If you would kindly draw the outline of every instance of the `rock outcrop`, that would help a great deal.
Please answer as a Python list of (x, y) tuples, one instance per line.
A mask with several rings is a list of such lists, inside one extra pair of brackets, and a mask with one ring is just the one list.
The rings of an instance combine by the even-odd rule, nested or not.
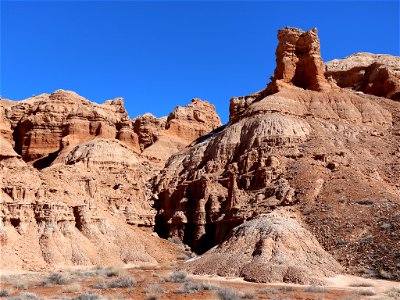
[(267, 214), (261, 215), (234, 228), (228, 237), (226, 241), (210, 250), (203, 255), (191, 260), (186, 263), (187, 269), (195, 274), (206, 274), (233, 277), (242, 277), (246, 280), (256, 282), (284, 282), (302, 284), (323, 284), (323, 278), (341, 273), (343, 269), (330, 254), (323, 249), (313, 235), (299, 224), (295, 218), (286, 212), (274, 212)]
[[(21, 155), (24, 161), (33, 162), (35, 167), (40, 168), (48, 167), (56, 157), (63, 157), (77, 145), (83, 142), (97, 138), (110, 139), (117, 139), (139, 154), (165, 136), (171, 139), (172, 151), (167, 147), (168, 154), (152, 152), (159, 161), (167, 159), (175, 151), (184, 147), (202, 135), (221, 125), (219, 118), (213, 105), (201, 100), (194, 100), (186, 107), (176, 108), (167, 121), (164, 117), (159, 119), (149, 114), (144, 115), (131, 120), (125, 110), (122, 97), (107, 101), (103, 104), (96, 104), (70, 91), (59, 90), (51, 94), (44, 94), (18, 102), (9, 101), (6, 105), (2, 104), (7, 119), (10, 123), (14, 142), (13, 146), (16, 152)], [(176, 114), (175, 110), (180, 110), (181, 114)]]
[[(170, 243), (152, 235), (156, 211), (153, 207), (150, 179), (156, 174), (169, 155), (188, 145), (203, 134), (221, 124), (214, 107), (205, 101), (195, 100), (186, 107), (175, 108), (170, 118), (156, 118), (147, 114), (131, 121), (120, 98), (108, 101), (101, 105), (93, 103), (73, 92), (60, 90), (49, 95), (45, 94), (18, 102), (2, 100), (0, 117), (1, 127), (1, 145), (0, 165), (2, 176), (0, 211), (0, 238), (1, 252), (0, 269), (27, 270), (39, 270), (76, 265), (113, 265), (125, 263), (154, 262), (172, 259), (177, 252)], [(145, 151), (158, 144), (155, 155)], [(162, 143), (163, 137), (170, 142), (166, 145)], [(162, 254), (158, 249), (166, 249)]]
[(324, 75), (324, 67), (322, 59), (320, 55), (320, 44), (316, 28), (305, 32), (296, 28), (287, 27), (278, 31), (278, 45), (276, 51), (276, 66), (274, 74), (269, 85), (269, 89), (275, 93), (281, 86), (292, 85), (306, 89), (313, 90), (321, 90), (331, 88)]
[(349, 88), (366, 93), (395, 100), (400, 100), (400, 57), (391, 56), (391, 55), (364, 53), (357, 53), (340, 60), (336, 59), (325, 64), (325, 75), (334, 79), (339, 86), (345, 88)]
[[(362, 272), (361, 267), (376, 272), (385, 271), (396, 279), (398, 258), (390, 249), (399, 247), (398, 211), (400, 207), (399, 155), (400, 135), (400, 103), (386, 98), (373, 96), (341, 88), (324, 78), (322, 61), (318, 54), (319, 42), (315, 31), (303, 31), (287, 28), (279, 33), (279, 43), (277, 53), (277, 68), (273, 79), (266, 89), (248, 96), (232, 98), (230, 108), (231, 115), (229, 123), (200, 139), (190, 147), (172, 156), (168, 161), (165, 168), (154, 180), (157, 195), (156, 206), (158, 213), (156, 219), (156, 229), (160, 236), (166, 237), (177, 236), (201, 253), (223, 242), (234, 227), (261, 214), (268, 213), (282, 207), (291, 207), (300, 214), (306, 228), (317, 237), (320, 244), (342, 264), (353, 272)], [(301, 72), (304, 82), (299, 84), (296, 78), (296, 72)], [(382, 232), (382, 224), (390, 224), (391, 231)]]
[(266, 88), (253, 94), (231, 99), (229, 123), (222, 127), (213, 105), (195, 98), (187, 107), (176, 107), (168, 117), (158, 118), (149, 114), (130, 119), (120, 98), (96, 104), (74, 93), (62, 90), (16, 102), (1, 99), (0, 167), (2, 172), (0, 220), (1, 269), (47, 269), (56, 266), (153, 262), (171, 258), (174, 250), (169, 243), (150, 235), (154, 229), (161, 237), (178, 237), (200, 254), (210, 250), (202, 257), (187, 264), (193, 272), (241, 276), (249, 280), (267, 282), (273, 280), (307, 283), (318, 283), (315, 277), (330, 275), (341, 269), (337, 262), (353, 273), (399, 279), (399, 254), (392, 249), (400, 249), (400, 117), (398, 57), (359, 54), (323, 65), (317, 30), (303, 31), (292, 27), (278, 32), (277, 66), (271, 81)]

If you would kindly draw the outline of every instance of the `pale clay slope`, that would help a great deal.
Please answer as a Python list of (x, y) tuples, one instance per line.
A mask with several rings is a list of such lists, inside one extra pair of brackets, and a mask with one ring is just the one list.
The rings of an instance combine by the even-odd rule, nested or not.
[(342, 272), (342, 267), (336, 262), (334, 258), (323, 249), (313, 235), (299, 224), (295, 217), (289, 213), (283, 210), (259, 216), (236, 227), (223, 243), (213, 248), (200, 257), (186, 263), (187, 269), (195, 274), (205, 274), (232, 277), (242, 277), (246, 280), (256, 282), (289, 282), (303, 284), (319, 284), (324, 283), (323, 278)]

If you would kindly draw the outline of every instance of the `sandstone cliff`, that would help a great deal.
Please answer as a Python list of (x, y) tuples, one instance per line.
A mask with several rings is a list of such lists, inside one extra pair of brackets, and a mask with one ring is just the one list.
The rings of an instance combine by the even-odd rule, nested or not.
[(362, 92), (395, 100), (400, 100), (400, 57), (396, 57), (389, 55), (381, 55), (369, 53), (357, 53), (340, 60), (335, 60), (325, 63), (325, 75), (334, 79), (339, 86), (345, 88), (351, 88)]
[[(1, 144), (0, 167), (2, 171), (2, 183), (0, 207), (0, 240), (1, 252), (0, 269), (24, 270), (35, 270), (76, 265), (114, 265), (124, 263), (153, 262), (172, 259), (176, 253), (175, 248), (168, 242), (151, 235), (156, 212), (151, 201), (152, 191), (149, 180), (159, 169), (167, 156), (191, 143), (195, 139), (220, 124), (213, 106), (201, 100), (195, 100), (187, 107), (175, 108), (182, 113), (169, 119), (158, 119), (147, 115), (130, 120), (121, 99), (110, 100), (101, 105), (93, 103), (73, 92), (60, 90), (49, 95), (45, 94), (18, 102), (1, 100)], [(156, 154), (143, 153), (150, 147), (159, 144), (164, 136), (171, 137), (168, 146), (160, 145)], [(180, 131), (169, 130), (168, 124), (173, 120)], [(194, 117), (200, 108), (203, 119), (199, 120)], [(159, 253), (160, 247), (166, 251)]]
[[(165, 169), (153, 180), (158, 194), (156, 228), (161, 237), (177, 236), (201, 253), (223, 242), (235, 226), (281, 207), (291, 207), (300, 214), (303, 225), (315, 235), (323, 248), (333, 255), (336, 260), (353, 272), (398, 278), (398, 255), (390, 249), (400, 248), (400, 233), (399, 220), (400, 196), (399, 187), (400, 103), (383, 97), (378, 97), (339, 87), (334, 79), (326, 79), (322, 60), (319, 54), (319, 40), (315, 29), (305, 32), (290, 27), (278, 32), (277, 66), (271, 82), (267, 88), (249, 96), (232, 98), (229, 123), (198, 140), (196, 144), (172, 156), (168, 161)], [(208, 271), (214, 272), (214, 267), (210, 263)], [(238, 270), (230, 270), (239, 275)]]

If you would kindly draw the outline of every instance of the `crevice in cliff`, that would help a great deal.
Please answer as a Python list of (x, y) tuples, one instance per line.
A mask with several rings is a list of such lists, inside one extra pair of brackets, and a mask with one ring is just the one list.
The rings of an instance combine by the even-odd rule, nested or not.
[(83, 225), (82, 219), (81, 216), (79, 209), (79, 207), (77, 206), (75, 207), (73, 207), (73, 212), (75, 220), (75, 227), (80, 231), (82, 231)]
[(60, 151), (59, 150), (51, 153), (50, 153), (46, 156), (37, 160), (32, 164), (33, 166), (34, 167), (39, 170), (49, 167), (52, 163), (57, 157)]

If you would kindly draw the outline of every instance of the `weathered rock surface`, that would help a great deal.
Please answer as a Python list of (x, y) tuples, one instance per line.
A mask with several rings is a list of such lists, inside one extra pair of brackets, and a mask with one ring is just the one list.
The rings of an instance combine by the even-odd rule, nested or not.
[(292, 85), (306, 89), (315, 90), (322, 90), (331, 87), (324, 75), (324, 67), (322, 59), (320, 55), (320, 44), (316, 28), (305, 32), (297, 28), (286, 27), (286, 28), (278, 31), (278, 45), (276, 51), (276, 68), (269, 87), (272, 92), (278, 91), (280, 86)]
[[(157, 195), (156, 206), (158, 211), (155, 228), (161, 237), (177, 236), (201, 253), (223, 242), (234, 227), (261, 214), (273, 211), (283, 206), (289, 206), (299, 212), (305, 225), (317, 238), (320, 244), (344, 266), (356, 273), (363, 272), (389, 274), (393, 278), (399, 278), (397, 266), (399, 259), (397, 254), (389, 249), (400, 248), (399, 210), (400, 206), (400, 153), (400, 103), (383, 97), (378, 97), (341, 88), (324, 78), (322, 61), (315, 51), (302, 51), (302, 58), (313, 63), (299, 63), (300, 59), (293, 45), (302, 45), (301, 49), (318, 49), (316, 31), (306, 32), (289, 28), (279, 33), (277, 68), (272, 82), (266, 89), (245, 97), (232, 98), (230, 108), (231, 116), (228, 124), (197, 140), (195, 144), (172, 156), (168, 161), (165, 168), (154, 180)], [(300, 84), (294, 79), (298, 66), (307, 80), (307, 84)], [(283, 45), (291, 45), (291, 51), (281, 49)], [(303, 45), (307, 40), (310, 45)]]
[(391, 56), (391, 55), (364, 53), (357, 53), (340, 60), (336, 59), (325, 64), (325, 75), (334, 79), (339, 86), (345, 88), (349, 88), (366, 93), (395, 100), (400, 100), (400, 57)]
[[(4, 104), (5, 116), (10, 122), (15, 144), (14, 149), (26, 162), (34, 161), (35, 167), (42, 168), (49, 166), (56, 157), (64, 156), (74, 147), (83, 142), (97, 138), (116, 139), (122, 142), (134, 151), (140, 153), (166, 135), (174, 139), (172, 150), (166, 148), (167, 154), (159, 153), (153, 153), (159, 161), (166, 160), (173, 151), (182, 148), (200, 136), (221, 125), (221, 123), (213, 105), (201, 100), (195, 100), (186, 107), (179, 108), (181, 114), (172, 113), (168, 121), (163, 118), (158, 119), (148, 113), (131, 121), (124, 107), (122, 97), (107, 101), (103, 104), (96, 104), (70, 91), (59, 90), (51, 94), (44, 94), (18, 102)], [(201, 116), (196, 119), (195, 115)]]
[(276, 211), (268, 214), (261, 215), (234, 228), (230, 234), (224, 242), (208, 251), (203, 255), (187, 262), (186, 265), (187, 269), (195, 274), (208, 274), (232, 277), (242, 277), (246, 280), (257, 282), (285, 282), (303, 284), (322, 284), (324, 276), (331, 276), (341, 273), (343, 269), (330, 254), (325, 251), (311, 233), (300, 225), (296, 219), (285, 211)]
[[(0, 269), (24, 270), (36, 270), (75, 265), (114, 265), (123, 263), (154, 262), (172, 259), (176, 253), (170, 243), (152, 235), (156, 212), (151, 201), (152, 189), (149, 182), (165, 160), (175, 151), (188, 145), (195, 139), (220, 124), (213, 106), (204, 101), (196, 100), (186, 107), (176, 108), (169, 119), (146, 115), (130, 120), (121, 99), (110, 100), (101, 105), (93, 103), (73, 92), (60, 90), (50, 95), (45, 94), (18, 102), (1, 100), (1, 117), (0, 162), (2, 178), (0, 210), (0, 238), (1, 252)], [(158, 153), (153, 154), (143, 152), (157, 144)], [(163, 137), (170, 138), (168, 145), (161, 144)], [(167, 128), (168, 124), (174, 122), (174, 130)], [(196, 110), (202, 110), (198, 119)]]

